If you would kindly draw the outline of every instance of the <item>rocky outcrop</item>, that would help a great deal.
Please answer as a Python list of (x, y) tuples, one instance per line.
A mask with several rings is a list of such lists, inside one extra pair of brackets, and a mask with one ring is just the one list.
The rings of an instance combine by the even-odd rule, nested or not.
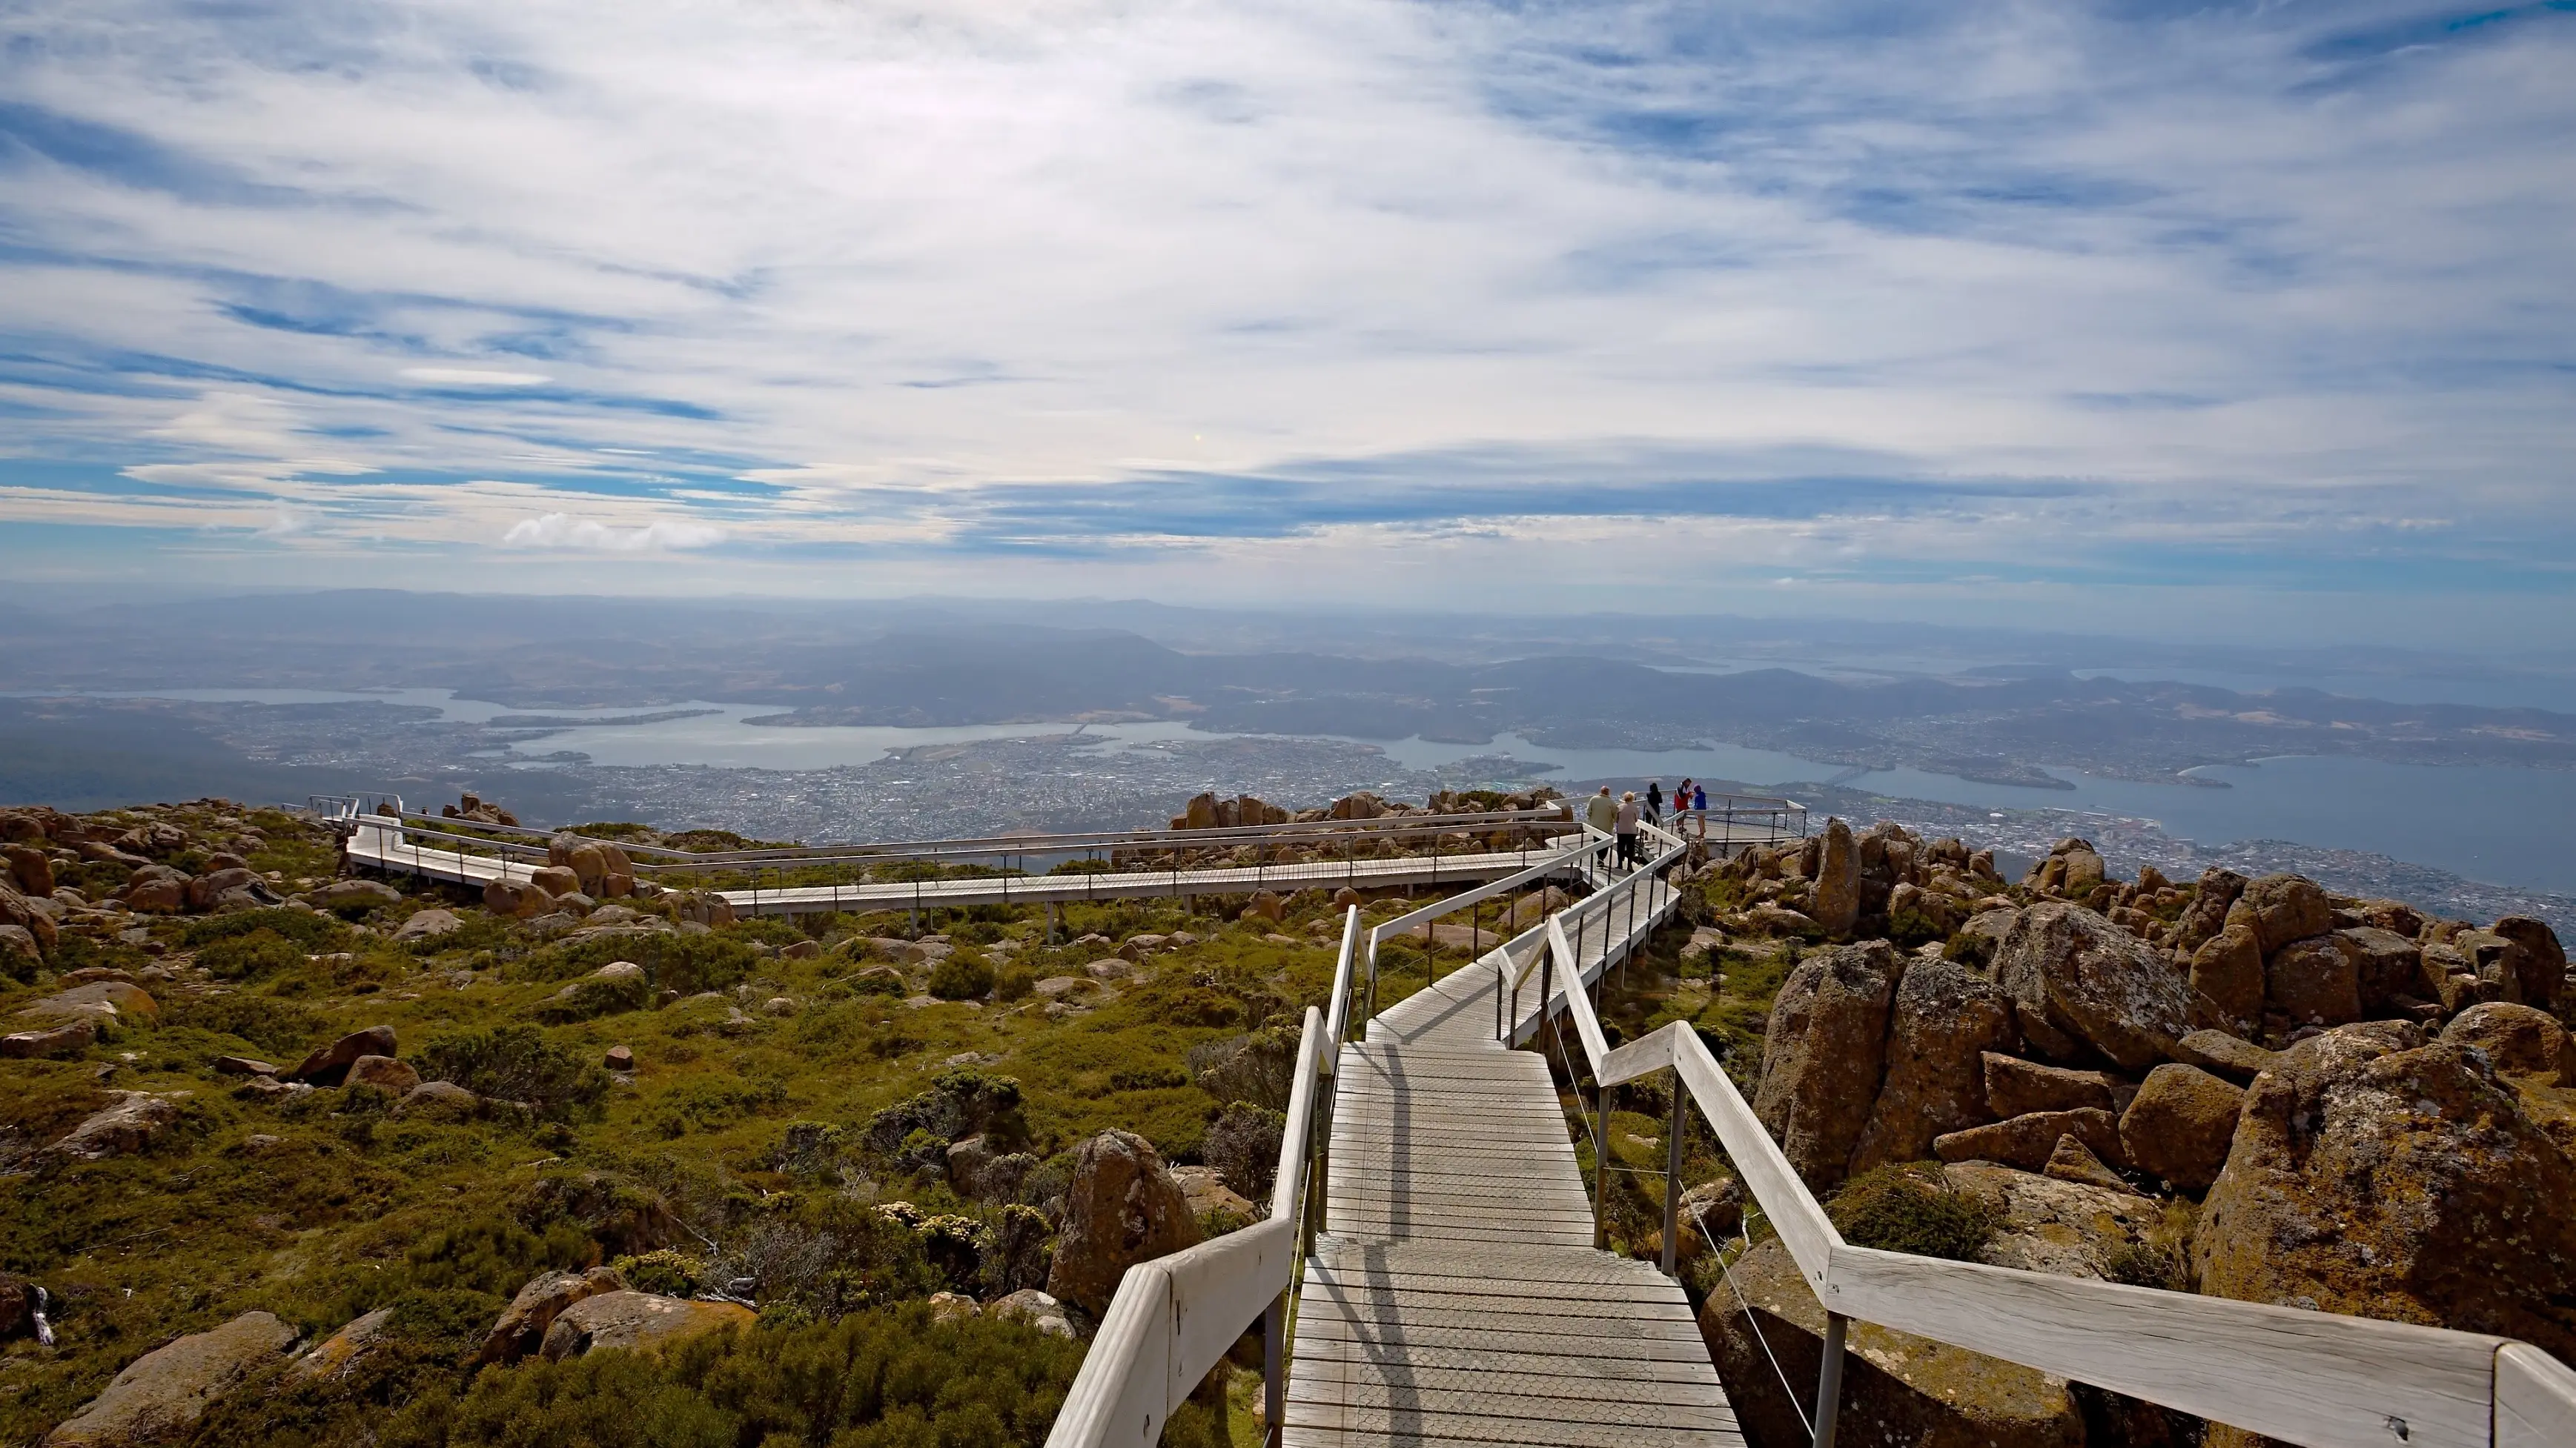
[(2130, 1164), (2164, 1179), (2178, 1190), (2193, 1193), (2205, 1191), (2216, 1179), (2227, 1160), (2245, 1094), (2244, 1090), (2198, 1067), (2176, 1063), (2159, 1066), (2150, 1072), (2120, 1120), (2120, 1138)]
[(2228, 914), (2231, 922), (2242, 918), (2254, 931), (2267, 957), (2291, 942), (2326, 933), (2334, 928), (2334, 909), (2322, 889), (2312, 881), (2298, 875), (2276, 874), (2253, 879)]
[(2290, 941), (2269, 955), (2266, 961), (2266, 1008), (2279, 1013), (2294, 1025), (2337, 1026), (2361, 1019), (2362, 1007), (2359, 969), (2339, 936), (2324, 934)]
[(1822, 1193), (1841, 1182), (1870, 1117), (1885, 1064), (1891, 1008), (1904, 963), (1884, 941), (1837, 948), (1811, 957), (1795, 969), (1776, 996), (1767, 1033), (1755, 1111), (1812, 1190)]
[(1935, 1155), (1944, 1162), (1991, 1161), (2035, 1173), (2043, 1169), (2054, 1152), (2060, 1136), (2072, 1135), (2105, 1161), (2123, 1160), (2116, 1119), (2107, 1109), (2089, 1108), (2075, 1110), (2032, 1113), (1942, 1136), (1932, 1143)]
[(2176, 1042), (2192, 1028), (2190, 991), (2161, 953), (2091, 909), (2051, 901), (2025, 910), (1997, 951), (1996, 980), (2013, 998), (2023, 1036), (2046, 1055), (2071, 1062), (2095, 1053), (2128, 1070), (2143, 1070), (2169, 1058)]
[(439, 938), (462, 927), (462, 919), (450, 911), (438, 908), (420, 910), (409, 917), (395, 930), (392, 938), (398, 942)]
[(286, 1076), (290, 1079), (321, 1087), (337, 1087), (345, 1082), (352, 1066), (363, 1056), (398, 1057), (396, 1033), (390, 1025), (380, 1025), (347, 1035), (310, 1053)]
[(551, 1325), (568, 1309), (589, 1298), (627, 1290), (625, 1280), (611, 1267), (596, 1267), (585, 1273), (545, 1272), (523, 1285), (489, 1332), (476, 1360), (485, 1363), (511, 1363), (539, 1349), (546, 1341)]
[(131, 1090), (117, 1094), (120, 1100), (86, 1118), (67, 1135), (46, 1148), (45, 1156), (61, 1161), (94, 1162), (139, 1152), (180, 1120), (180, 1111), (176, 1099)]
[(2250, 1089), (2224, 1171), (2209, 1192), (2193, 1249), (2204, 1293), (2519, 1337), (2565, 1360), (2576, 1359), (2576, 1219), (2563, 1208), (2576, 1198), (2576, 1160), (2525, 1113), (2515, 1088), (2463, 1040), (2420, 1045), (2411, 1026), (2368, 1022), (2303, 1041)]
[(1849, 825), (1839, 818), (1830, 819), (1823, 836), (1809, 909), (1805, 912), (1833, 938), (1849, 938), (1858, 922), (1861, 907), (1860, 852)]
[(491, 914), (507, 918), (532, 919), (549, 910), (553, 895), (531, 880), (495, 879), (485, 884), (482, 896), (483, 907)]
[(2169, 1227), (2164, 1205), (2121, 1186), (2079, 1182), (1981, 1161), (1950, 1164), (1941, 1169), (1944, 1184), (1985, 1204), (1997, 1225), (1976, 1258), (1987, 1265), (2110, 1281), (2120, 1276), (2121, 1259), (2133, 1248), (2162, 1244)]
[(2567, 958), (2561, 943), (2546, 922), (2527, 916), (2508, 916), (2496, 921), (2490, 932), (2510, 942), (2517, 949), (2511, 965), (2519, 986), (2522, 1002), (2546, 1010), (2559, 1010), (2566, 993)]
[(1885, 1164), (1926, 1159), (1936, 1137), (1993, 1120), (1982, 1056), (2017, 1043), (2011, 1000), (2002, 991), (1953, 962), (1937, 960), (1912, 962), (1904, 971), (1893, 996), (1884, 1077), (1846, 1169), (1853, 1176)]
[(0, 1059), (32, 1059), (77, 1055), (96, 1042), (99, 1033), (96, 1024), (87, 1020), (78, 1020), (47, 1029), (12, 1033), (0, 1038)]
[(2550, 1014), (2531, 1006), (2494, 1002), (2470, 1006), (2441, 1031), (2441, 1039), (2481, 1049), (2498, 1072), (2546, 1077), (2555, 1086), (2576, 1086), (2576, 1053), (2567, 1030)]
[(2190, 900), (2177, 919), (2174, 934), (2175, 948), (2186, 953), (2195, 952), (2223, 929), (2230, 908), (2241, 895), (2247, 883), (2243, 876), (2219, 867), (2210, 867), (2201, 874)]
[(2175, 1054), (2180, 1063), (2195, 1066), (2240, 1084), (2250, 1082), (2254, 1076), (2278, 1063), (2281, 1054), (2224, 1032), (2204, 1029), (2191, 1032), (2179, 1042)]
[(759, 1321), (757, 1312), (734, 1303), (687, 1300), (622, 1289), (585, 1297), (561, 1310), (544, 1333), (540, 1351), (547, 1361), (560, 1361), (598, 1348), (654, 1352), (721, 1330), (750, 1330)]
[(179, 1437), (204, 1414), (207, 1408), (251, 1373), (276, 1360), (295, 1341), (295, 1330), (271, 1313), (254, 1310), (211, 1330), (181, 1337), (130, 1363), (95, 1399), (45, 1437), (44, 1448), (134, 1448)]
[(330, 1380), (345, 1377), (387, 1341), (393, 1316), (393, 1308), (380, 1308), (355, 1318), (295, 1361), (294, 1368), (298, 1374), (309, 1379)]
[(2091, 1108), (2110, 1110), (2115, 1106), (2113, 1080), (2103, 1072), (2044, 1065), (1989, 1051), (1981, 1061), (1986, 1098), (1995, 1118), (2007, 1118), (2038, 1112), (2063, 1111)]
[(2203, 941), (2190, 959), (2189, 982), (2202, 1018), (2232, 1031), (2251, 1031), (2259, 1024), (2266, 995), (2266, 977), (2260, 939), (2248, 924), (2225, 928)]
[(1151, 1143), (1132, 1133), (1111, 1130), (1090, 1138), (1076, 1150), (1064, 1216), (1045, 1291), (1097, 1318), (1105, 1311), (1127, 1267), (1195, 1245), (1202, 1238), (1184, 1196)]

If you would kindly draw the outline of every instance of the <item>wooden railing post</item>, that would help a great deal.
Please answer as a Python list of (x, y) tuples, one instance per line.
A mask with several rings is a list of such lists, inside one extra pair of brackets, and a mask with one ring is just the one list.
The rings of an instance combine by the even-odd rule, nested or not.
[(1683, 1132), (1685, 1125), (1685, 1087), (1676, 1068), (1671, 1079), (1671, 1100), (1666, 1141), (1666, 1172), (1661, 1269), (1668, 1276), (1677, 1276), (1679, 1213), (1683, 1159)]
[(1263, 1320), (1264, 1368), (1264, 1440), (1265, 1448), (1281, 1448), (1284, 1430), (1286, 1351), (1285, 1335), (1288, 1295), (1284, 1290), (1266, 1309)]
[(1595, 1223), (1595, 1250), (1605, 1250), (1608, 1245), (1607, 1224), (1607, 1191), (1608, 1159), (1610, 1152), (1610, 1107), (1612, 1087), (1596, 1080), (1595, 1178), (1594, 1191)]

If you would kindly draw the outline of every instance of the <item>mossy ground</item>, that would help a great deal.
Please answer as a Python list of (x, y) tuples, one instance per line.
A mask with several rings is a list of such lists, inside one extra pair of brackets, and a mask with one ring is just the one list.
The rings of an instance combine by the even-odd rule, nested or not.
[[(748, 921), (707, 934), (549, 945), (462, 896), (398, 882), (406, 898), (329, 917), (293, 911), (151, 923), (160, 953), (72, 934), (53, 964), (173, 969), (176, 981), (148, 982), (165, 1016), (69, 1059), (0, 1062), (0, 1153), (19, 1162), (0, 1194), (0, 1266), (51, 1290), (57, 1347), (16, 1340), (0, 1353), (0, 1443), (33, 1442), (152, 1346), (260, 1308), (319, 1336), (376, 1307), (396, 1307), (397, 1346), (347, 1384), (241, 1396), (199, 1430), (200, 1442), (357, 1443), (385, 1430), (397, 1406), (413, 1442), (536, 1441), (579, 1420), (564, 1395), (637, 1394), (661, 1407), (548, 1441), (735, 1442), (757, 1421), (773, 1443), (1034, 1441), (1079, 1356), (997, 1323), (958, 1335), (947, 1350), (960, 1371), (987, 1353), (1037, 1365), (997, 1437), (920, 1400), (918, 1432), (836, 1416), (747, 1416), (752, 1389), (708, 1387), (854, 1347), (840, 1336), (954, 1282), (952, 1269), (910, 1236), (876, 1233), (873, 1202), (911, 1200), (927, 1216), (993, 1223), (1002, 1209), (849, 1149), (823, 1170), (782, 1153), (789, 1123), (821, 1123), (854, 1141), (876, 1112), (921, 1094), (955, 1064), (1018, 1081), (1026, 1151), (1048, 1159), (1106, 1127), (1143, 1133), (1176, 1162), (1194, 1161), (1205, 1126), (1225, 1105), (1188, 1083), (1187, 1049), (1322, 1004), (1331, 982), (1339, 920), (1321, 900), (1302, 901), (1284, 922), (1229, 923), (1158, 900), (1066, 908), (1061, 939), (1194, 932), (1197, 943), (1148, 955), (1132, 977), (1076, 993), (1086, 1008), (1053, 1020), (1029, 981), (1078, 974), (1108, 948), (1044, 943), (1039, 911), (982, 907), (921, 922), (992, 965), (997, 998), (918, 1005), (867, 988), (859, 973), (885, 962), (856, 941), (906, 931), (903, 915)], [(462, 1359), (519, 1284), (539, 1270), (611, 1261), (630, 1249), (631, 1212), (565, 1208), (560, 1182), (592, 1172), (666, 1205), (683, 1229), (675, 1245), (722, 1272), (756, 1271), (794, 1284), (776, 1309), (764, 1284), (762, 1336), (796, 1336), (650, 1366), (468, 1368)], [(395, 1028), (403, 1055), (435, 1076), (469, 1058), (533, 1109), (494, 1109), (466, 1121), (397, 1114), (367, 1089), (323, 1090), (284, 1105), (242, 1097), (212, 1061), (238, 1053), (290, 1065), (311, 1047), (377, 1024)], [(38, 1168), (30, 1155), (127, 1089), (179, 1097), (181, 1122), (136, 1156)], [(273, 811), (248, 817), (265, 839), (248, 859), (290, 892), (332, 877), (328, 837)], [(595, 1014), (556, 1001), (563, 986), (612, 959), (634, 959), (683, 1000)], [(432, 904), (457, 911), (466, 926), (432, 943), (396, 945), (392, 928)], [(84, 865), (67, 882), (104, 896), (122, 872)], [(1248, 1441), (1252, 1382), (1231, 1392), (1235, 1442)], [(633, 1051), (632, 1075), (611, 1081), (597, 1065), (616, 1044)], [(51, 978), (0, 995), (0, 1019), (59, 982)], [(1420, 987), (1401, 966), (1381, 984), (1382, 1002)], [(1213, 1430), (1203, 1413), (1174, 1427), (1175, 1440)], [(801, 939), (825, 947), (812, 959), (778, 954)], [(934, 971), (910, 966), (907, 989), (922, 994)], [(1381, 920), (1408, 907), (1399, 899), (1369, 907)], [(520, 1041), (495, 1067), (493, 1040)]]

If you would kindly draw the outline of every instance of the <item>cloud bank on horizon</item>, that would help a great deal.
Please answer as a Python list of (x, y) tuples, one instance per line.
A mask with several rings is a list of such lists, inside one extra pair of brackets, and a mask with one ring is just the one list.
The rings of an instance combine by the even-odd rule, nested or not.
[(31, 0), (0, 22), (0, 551), (25, 576), (336, 582), (550, 580), (705, 591), (1134, 590), (1174, 597), (1880, 609), (1972, 619), (2036, 607), (2091, 625), (2318, 615), (2345, 629), (2489, 627), (2515, 641), (2568, 645), (2576, 377), (2576, 0), (2468, 12), (2418, 4), (1503, 5), (1382, 3), (777, 3), (194, 7), (163, 0)]

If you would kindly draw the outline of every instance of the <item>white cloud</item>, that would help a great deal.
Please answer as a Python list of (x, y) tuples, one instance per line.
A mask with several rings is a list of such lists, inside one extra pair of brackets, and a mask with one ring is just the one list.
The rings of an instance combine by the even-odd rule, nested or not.
[(410, 380), (445, 386), (511, 388), (540, 386), (551, 381), (549, 376), (537, 373), (438, 367), (407, 367), (400, 370), (400, 376)]
[(633, 528), (618, 528), (588, 519), (577, 519), (562, 513), (549, 513), (515, 522), (503, 537), (505, 547), (616, 553), (660, 552), (708, 548), (725, 540), (724, 529), (688, 521), (664, 520)]

